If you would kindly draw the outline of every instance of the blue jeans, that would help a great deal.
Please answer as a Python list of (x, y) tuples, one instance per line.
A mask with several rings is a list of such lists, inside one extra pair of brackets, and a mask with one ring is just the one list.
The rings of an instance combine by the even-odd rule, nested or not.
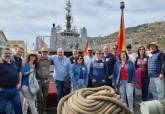
[(130, 83), (127, 83), (127, 81), (121, 81), (121, 85), (119, 86), (119, 90), (121, 97), (121, 99), (125, 101), (126, 103), (128, 100), (128, 106), (131, 111), (133, 111), (133, 103), (134, 99), (133, 98), (134, 84)]
[(160, 80), (159, 77), (150, 77), (149, 89), (153, 96), (153, 99), (156, 100), (162, 100), (164, 97), (164, 80)]
[(64, 81), (62, 81), (56, 80), (55, 82), (57, 90), (57, 102), (61, 101), (60, 100), (64, 95)]
[[(11, 107), (12, 106), (13, 106), (15, 113), (16, 114), (22, 114), (21, 100), (20, 99), (19, 90), (18, 90), (15, 88), (0, 88), (0, 112), (4, 112), (6, 113), (11, 110)], [(8, 105), (12, 105), (10, 106)]]
[(142, 99), (143, 101), (147, 101), (148, 99), (148, 93), (149, 83), (149, 79), (150, 81), (149, 77), (144, 77), (146, 78), (142, 78)]

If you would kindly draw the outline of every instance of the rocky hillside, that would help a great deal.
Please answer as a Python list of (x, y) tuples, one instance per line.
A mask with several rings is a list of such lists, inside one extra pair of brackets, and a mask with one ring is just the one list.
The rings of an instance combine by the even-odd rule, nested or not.
[[(160, 49), (165, 51), (165, 23), (164, 21), (162, 22), (158, 22), (145, 24), (134, 27), (130, 27), (125, 29), (126, 33), (126, 41), (127, 45), (129, 43), (133, 44), (135, 50), (139, 45), (144, 45), (146, 46), (149, 42), (154, 41), (158, 43)], [(93, 40), (93, 44), (98, 47), (99, 46), (101, 46), (105, 44), (110, 44), (111, 46), (115, 44), (113, 43), (117, 41), (118, 32), (116, 32), (114, 33), (104, 37), (101, 37), (97, 38), (99, 37), (92, 38)]]

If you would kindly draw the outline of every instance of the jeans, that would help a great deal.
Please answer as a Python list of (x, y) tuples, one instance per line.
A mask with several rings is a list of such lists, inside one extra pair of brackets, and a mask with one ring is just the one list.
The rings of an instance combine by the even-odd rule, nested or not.
[(77, 83), (75, 83), (72, 85), (71, 86), (71, 92), (73, 92), (79, 89), (85, 88), (86, 86), (84, 83), (84, 79), (79, 79)]
[(55, 82), (57, 90), (57, 102), (61, 101), (60, 100), (64, 95), (64, 81), (55, 80)]
[(48, 94), (48, 81), (46, 80), (38, 80), (38, 81), (40, 88), (39, 92), (37, 94), (37, 101), (39, 114), (43, 114), (43, 113), (46, 108), (46, 102)]
[(15, 113), (16, 114), (22, 114), (21, 100), (20, 99), (19, 90), (18, 90), (15, 88), (0, 88), (0, 112), (3, 112), (8, 113), (5, 111), (7, 111), (11, 110), (11, 106), (8, 105), (12, 105), (14, 109)]
[(80, 79), (78, 80), (79, 86), (80, 89), (87, 87), (86, 86), (84, 83), (84, 79)]
[(142, 78), (142, 90), (141, 88), (142, 92), (142, 99), (143, 101), (147, 101), (148, 99), (148, 95), (149, 81), (149, 77), (144, 77), (146, 78)]
[(36, 106), (35, 107), (36, 96), (33, 96), (30, 92), (28, 86), (24, 85), (22, 87), (22, 93), (24, 97), (23, 106), (23, 114), (27, 114), (28, 106), (30, 108), (31, 114), (38, 114)]
[(150, 78), (150, 80), (149, 89), (153, 96), (154, 100), (162, 100), (164, 97), (164, 80), (160, 80), (159, 77), (154, 77)]
[(127, 81), (121, 81), (121, 85), (119, 87), (119, 92), (121, 96), (121, 99), (125, 101), (126, 103), (128, 99), (128, 105), (129, 109), (133, 111), (133, 99), (134, 101), (133, 97), (134, 85), (131, 83), (127, 83)]

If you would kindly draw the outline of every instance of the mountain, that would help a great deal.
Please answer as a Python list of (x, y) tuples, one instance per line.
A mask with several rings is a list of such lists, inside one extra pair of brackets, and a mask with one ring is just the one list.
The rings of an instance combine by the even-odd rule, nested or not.
[[(159, 46), (160, 50), (164, 50), (165, 52), (165, 21), (160, 21), (162, 22), (157, 22), (144, 24), (134, 27), (129, 27), (125, 29), (125, 32), (126, 44), (131, 43), (133, 45), (134, 49), (135, 51), (139, 45), (143, 45), (146, 46), (149, 42), (156, 41)], [(114, 45), (114, 44), (117, 40), (118, 32), (116, 32), (109, 35), (102, 37), (96, 37), (94, 38), (90, 37), (93, 41), (93, 45), (96, 47), (102, 46), (106, 44), (110, 45), (110, 47)]]

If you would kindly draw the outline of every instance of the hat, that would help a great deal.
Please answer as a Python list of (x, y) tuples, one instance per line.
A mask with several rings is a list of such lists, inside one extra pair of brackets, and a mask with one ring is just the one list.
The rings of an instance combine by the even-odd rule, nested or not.
[(132, 48), (131, 44), (129, 44), (125, 47), (128, 48)]
[(151, 45), (156, 46), (158, 49), (158, 46), (156, 42), (152, 42), (148, 44), (147, 47), (149, 49)]
[(37, 56), (38, 55), (36, 51), (32, 50), (31, 50), (28, 55), (31, 56), (29, 55), (33, 55)]

